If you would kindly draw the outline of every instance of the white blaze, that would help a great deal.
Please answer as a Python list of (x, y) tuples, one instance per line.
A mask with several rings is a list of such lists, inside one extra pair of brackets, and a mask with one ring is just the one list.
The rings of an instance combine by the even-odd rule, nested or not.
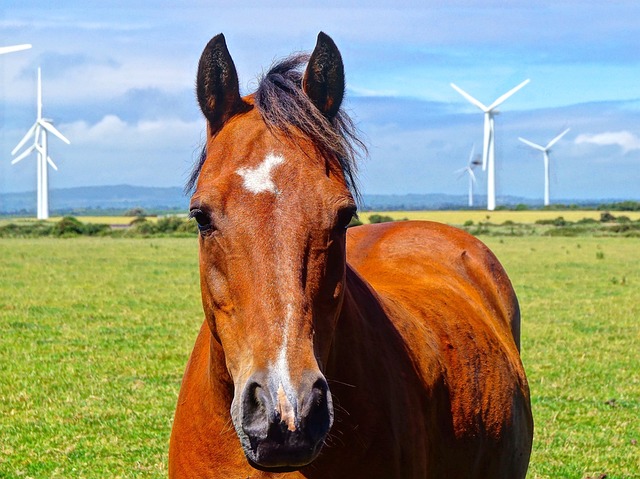
[(291, 389), (291, 382), (287, 358), (288, 340), (290, 325), (293, 315), (293, 308), (292, 304), (287, 304), (287, 311), (285, 321), (283, 327), (283, 341), (279, 353), (276, 365), (276, 369), (284, 386)]
[(261, 164), (254, 168), (242, 168), (237, 170), (237, 174), (243, 177), (245, 188), (255, 194), (263, 192), (270, 192), (276, 194), (278, 193), (277, 188), (271, 177), (272, 170), (278, 165), (284, 162), (284, 157), (280, 155), (269, 153)]
[(286, 315), (282, 330), (283, 338), (275, 368), (275, 373), (278, 377), (280, 381), (278, 388), (277, 397), (276, 410), (280, 415), (281, 421), (286, 424), (290, 431), (296, 431), (295, 418), (295, 411), (287, 395), (293, 393), (287, 357), (288, 345), (288, 338), (290, 326), (293, 315), (293, 306), (288, 303)]

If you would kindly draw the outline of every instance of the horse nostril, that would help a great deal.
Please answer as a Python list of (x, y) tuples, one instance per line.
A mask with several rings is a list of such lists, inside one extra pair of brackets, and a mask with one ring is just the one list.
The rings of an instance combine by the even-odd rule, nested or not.
[(248, 436), (257, 439), (262, 439), (266, 437), (269, 429), (269, 410), (270, 398), (268, 392), (256, 381), (252, 381), (244, 388), (242, 399), (242, 428)]
[(316, 440), (322, 440), (332, 426), (333, 420), (333, 411), (331, 395), (325, 378), (318, 378), (315, 382), (307, 399), (301, 409), (301, 415), (304, 419), (304, 425), (309, 435)]

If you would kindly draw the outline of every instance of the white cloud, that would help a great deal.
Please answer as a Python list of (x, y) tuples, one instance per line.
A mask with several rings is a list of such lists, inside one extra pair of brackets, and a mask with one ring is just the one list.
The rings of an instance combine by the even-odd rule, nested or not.
[(635, 150), (640, 150), (640, 137), (628, 131), (624, 130), (623, 131), (613, 132), (607, 132), (596, 134), (580, 134), (575, 140), (575, 144), (594, 144), (600, 146), (616, 145), (623, 149), (624, 153)]
[(69, 139), (74, 138), (73, 143), (84, 146), (105, 146), (113, 148), (117, 145), (121, 146), (131, 146), (137, 148), (146, 147), (151, 150), (182, 142), (187, 145), (202, 132), (204, 125), (203, 121), (186, 122), (178, 119), (164, 119), (153, 121), (142, 121), (135, 123), (128, 123), (114, 115), (107, 115), (95, 124), (91, 125), (84, 121), (63, 124), (59, 127)]

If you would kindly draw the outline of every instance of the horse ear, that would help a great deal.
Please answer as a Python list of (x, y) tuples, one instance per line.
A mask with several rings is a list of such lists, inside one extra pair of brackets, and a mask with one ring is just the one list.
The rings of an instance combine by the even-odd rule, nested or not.
[(317, 43), (311, 56), (303, 78), (302, 88), (314, 104), (327, 118), (332, 119), (338, 112), (344, 96), (345, 85), (344, 68), (340, 52), (331, 38), (321, 31), (317, 38)]
[(209, 41), (202, 54), (199, 62), (196, 87), (198, 101), (202, 112), (208, 120), (212, 134), (218, 131), (227, 120), (242, 109), (243, 102), (240, 96), (237, 71), (228, 50), (223, 34), (218, 34)]

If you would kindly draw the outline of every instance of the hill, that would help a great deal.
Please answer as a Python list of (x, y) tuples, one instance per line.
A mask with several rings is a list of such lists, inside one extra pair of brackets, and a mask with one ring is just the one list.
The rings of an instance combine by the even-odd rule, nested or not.
[[(184, 211), (188, 209), (189, 199), (180, 187), (146, 187), (126, 185), (81, 187), (51, 190), (49, 202), (52, 214), (100, 214), (117, 213), (135, 207), (141, 207), (148, 211)], [(427, 194), (378, 195), (374, 194), (364, 194), (362, 200), (361, 210), (389, 211), (406, 210), (443, 210), (468, 209), (466, 195)], [(13, 215), (34, 214), (36, 209), (36, 195), (34, 191), (0, 194), (0, 214)], [(543, 206), (540, 200), (513, 196), (499, 196), (496, 204), (511, 207), (519, 205), (535, 208)], [(567, 199), (555, 201), (564, 205), (575, 205), (579, 207), (594, 207), (603, 203), (612, 203), (620, 200), (612, 199), (590, 200), (579, 200)], [(483, 209), (487, 198), (478, 195), (475, 199), (479, 209)]]

